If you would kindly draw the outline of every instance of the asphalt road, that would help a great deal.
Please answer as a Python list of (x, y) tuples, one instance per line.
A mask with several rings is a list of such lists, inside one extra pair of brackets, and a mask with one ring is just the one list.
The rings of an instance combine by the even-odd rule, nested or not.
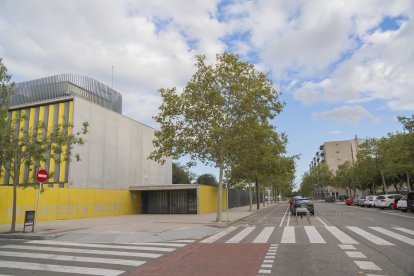
[(0, 275), (71, 275), (75, 274), (100, 275), (273, 275), (414, 275), (414, 214), (390, 210), (357, 207), (328, 203), (315, 203), (316, 216), (297, 218), (287, 211), (287, 204), (276, 204), (240, 222), (199, 240), (178, 240), (160, 243), (120, 244), (104, 244), (72, 243), (55, 240), (37, 241), (9, 240), (0, 240)]

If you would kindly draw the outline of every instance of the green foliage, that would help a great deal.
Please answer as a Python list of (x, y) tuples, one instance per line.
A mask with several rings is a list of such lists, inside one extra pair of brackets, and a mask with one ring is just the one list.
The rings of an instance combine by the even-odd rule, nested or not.
[(194, 174), (190, 172), (189, 168), (185, 166), (178, 163), (173, 162), (172, 165), (172, 178), (173, 184), (190, 184), (194, 178)]
[(215, 176), (211, 174), (201, 174), (197, 179), (197, 184), (215, 185), (217, 185), (217, 181)]
[(321, 194), (325, 187), (334, 185), (334, 176), (332, 171), (330, 171), (327, 165), (323, 163), (324, 164), (319, 164), (311, 169), (310, 171), (305, 173), (302, 180), (301, 186), (299, 190), (302, 194), (309, 196), (314, 193), (315, 197), (319, 194)]
[(159, 114), (154, 117), (155, 121), (160, 125), (160, 131), (156, 131), (153, 143), (156, 149), (151, 154), (149, 158), (164, 163), (164, 155), (177, 159), (181, 156), (188, 155), (194, 160), (199, 160), (206, 164), (212, 164), (219, 169), (219, 187), (217, 221), (221, 221), (223, 176), (224, 170), (239, 159), (240, 150), (247, 141), (252, 141), (252, 130), (256, 131), (260, 125), (265, 125), (281, 112), (283, 105), (279, 100), (279, 94), (275, 89), (265, 73), (257, 71), (252, 64), (240, 61), (236, 55), (225, 53), (216, 55), (216, 65), (206, 65), (206, 57), (202, 55), (196, 56), (196, 71), (182, 93), (178, 93), (175, 88), (163, 88), (159, 90), (163, 99)]

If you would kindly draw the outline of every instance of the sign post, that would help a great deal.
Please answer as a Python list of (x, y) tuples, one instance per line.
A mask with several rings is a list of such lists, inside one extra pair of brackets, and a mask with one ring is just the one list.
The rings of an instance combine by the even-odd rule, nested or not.
[[(37, 224), (38, 217), (39, 215), (39, 211), (40, 195), (42, 187), (42, 183), (48, 180), (49, 176), (47, 171), (43, 169), (42, 169), (37, 172), (36, 177), (39, 182), (39, 186), (37, 202), (36, 213), (35, 220), (35, 224)], [(36, 229), (34, 225), (32, 229)]]

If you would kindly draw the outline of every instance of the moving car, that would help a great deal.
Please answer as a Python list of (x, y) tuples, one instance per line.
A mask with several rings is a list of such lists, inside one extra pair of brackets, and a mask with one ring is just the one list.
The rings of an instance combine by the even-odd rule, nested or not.
[(403, 212), (407, 212), (407, 202), (406, 197), (402, 197), (398, 202), (397, 205), (397, 209), (403, 211)]
[(398, 194), (384, 194), (386, 195), (381, 195), (377, 196), (377, 199), (375, 203), (376, 207), (383, 209), (385, 208), (389, 208), (391, 209), (395, 199), (398, 199), (402, 197), (402, 195)]
[(297, 198), (292, 206), (291, 211), (293, 215), (296, 215), (296, 209), (299, 208), (305, 208), (309, 211), (311, 215), (314, 215), (314, 209), (313, 202), (308, 198)]

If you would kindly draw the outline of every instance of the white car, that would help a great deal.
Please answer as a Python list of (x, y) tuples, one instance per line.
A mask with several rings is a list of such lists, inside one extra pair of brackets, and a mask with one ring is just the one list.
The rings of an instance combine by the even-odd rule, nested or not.
[(375, 202), (375, 206), (378, 208), (384, 209), (385, 208), (389, 208), (391, 209), (395, 199), (398, 198), (402, 197), (402, 195), (398, 194), (383, 194), (385, 195), (381, 195), (377, 196), (377, 198)]
[(397, 205), (397, 209), (403, 211), (403, 212), (407, 212), (407, 201), (405, 196), (403, 197), (398, 201)]
[(366, 197), (365, 202), (365, 206), (370, 207), (376, 207), (376, 203), (375, 205), (377, 197), (378, 196), (370, 195)]

